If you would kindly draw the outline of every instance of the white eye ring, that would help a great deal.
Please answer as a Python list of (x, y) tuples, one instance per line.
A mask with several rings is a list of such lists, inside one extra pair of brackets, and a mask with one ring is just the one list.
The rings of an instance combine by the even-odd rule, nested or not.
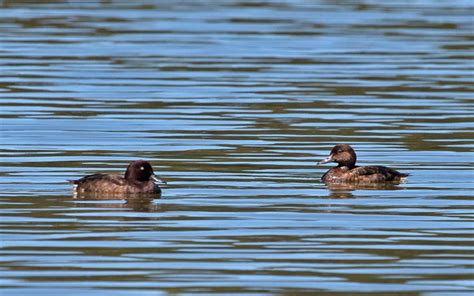
[(142, 166), (141, 165), (140, 170), (144, 170), (144, 167)]

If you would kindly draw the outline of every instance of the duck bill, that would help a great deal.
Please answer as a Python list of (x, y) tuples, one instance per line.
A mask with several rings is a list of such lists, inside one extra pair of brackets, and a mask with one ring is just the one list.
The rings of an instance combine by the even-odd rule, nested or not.
[(151, 177), (153, 180), (154, 181), (157, 183), (162, 184), (167, 184), (167, 182), (160, 177), (156, 175), (152, 175)]
[(328, 157), (317, 163), (318, 165), (321, 164), (325, 164), (333, 161), (332, 155), (329, 155)]

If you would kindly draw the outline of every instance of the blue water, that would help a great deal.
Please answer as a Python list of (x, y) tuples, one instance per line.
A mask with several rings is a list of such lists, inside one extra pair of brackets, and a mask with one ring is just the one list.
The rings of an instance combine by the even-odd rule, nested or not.
[[(307, 295), (321, 294), (360, 295), (469, 295), (473, 289), (473, 125), (472, 3), (468, 1), (433, 2), (377, 1), (355, 2), (243, 1), (163, 3), (148, 1), (126, 3), (121, 1), (53, 2), (38, 5), (29, 1), (0, 1), (0, 248), (1, 295), (166, 295), (170, 294)], [(122, 174), (130, 160), (146, 159), (168, 183), (161, 199), (136, 201), (75, 199), (67, 180), (98, 172)], [(349, 143), (356, 149), (359, 165), (386, 165), (411, 174), (406, 183), (385, 188), (327, 187), (319, 178), (331, 165), (316, 166), (336, 143)]]

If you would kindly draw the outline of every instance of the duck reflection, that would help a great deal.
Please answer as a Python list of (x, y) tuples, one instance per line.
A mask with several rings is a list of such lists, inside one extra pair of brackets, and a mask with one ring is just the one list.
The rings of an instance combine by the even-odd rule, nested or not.
[(118, 209), (123, 208), (128, 208), (138, 212), (149, 212), (159, 210), (160, 206), (159, 204), (156, 204), (152, 201), (156, 198), (156, 195), (150, 196), (144, 195), (132, 196), (128, 196), (125, 198), (122, 196), (111, 196), (95, 195), (87, 194), (89, 195), (74, 196), (74, 199), (78, 201), (85, 201), (89, 205), (99, 208), (114, 208)]
[(330, 196), (328, 197), (335, 198), (356, 198), (352, 191), (359, 190), (398, 190), (402, 189), (398, 186), (401, 183), (365, 183), (361, 182), (359, 183), (326, 183), (325, 185), (330, 191)]
[(128, 200), (153, 199), (157, 199), (161, 198), (161, 193), (155, 193), (151, 194), (143, 193), (128, 194), (114, 193), (102, 193), (96, 192), (80, 193), (73, 191), (73, 199), (88, 200)]

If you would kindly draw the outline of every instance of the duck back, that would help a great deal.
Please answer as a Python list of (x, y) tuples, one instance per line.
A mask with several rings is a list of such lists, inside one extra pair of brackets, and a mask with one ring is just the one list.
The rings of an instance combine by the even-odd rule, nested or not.
[(401, 173), (393, 169), (387, 167), (381, 166), (365, 166), (363, 167), (357, 167), (352, 170), (351, 171), (354, 179), (357, 180), (359, 179), (363, 181), (372, 182), (400, 181), (404, 178), (408, 176), (408, 174)]
[(355, 167), (351, 169), (347, 167), (336, 167), (330, 170), (322, 176), (322, 182), (365, 182), (369, 183), (374, 182), (399, 182), (404, 178), (408, 176), (408, 174), (401, 173), (393, 169), (387, 167), (381, 166), (366, 166), (362, 167)]
[(134, 182), (124, 179), (123, 176), (117, 175), (97, 174), (89, 175), (77, 180), (70, 181), (74, 186), (74, 190), (78, 193), (95, 193), (118, 194), (152, 194), (161, 192), (160, 188), (152, 181), (142, 182)]

